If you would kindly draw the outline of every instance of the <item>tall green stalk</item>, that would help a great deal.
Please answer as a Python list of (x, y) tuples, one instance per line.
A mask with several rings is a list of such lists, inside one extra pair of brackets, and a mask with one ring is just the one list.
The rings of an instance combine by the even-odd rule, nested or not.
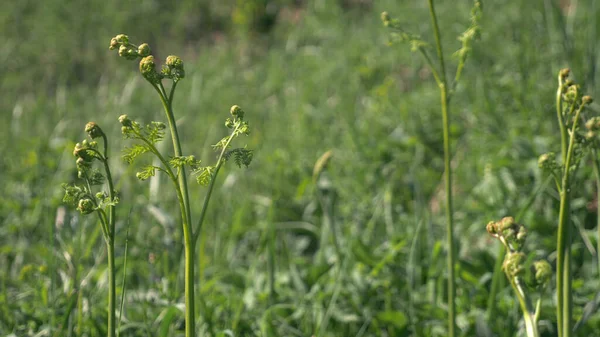
[[(569, 337), (571, 330), (571, 316), (572, 298), (570, 288), (571, 283), (570, 260), (570, 236), (571, 228), (569, 220), (570, 218), (570, 176), (569, 171), (572, 154), (572, 144), (574, 144), (574, 135), (571, 136), (571, 142), (567, 138), (567, 128), (563, 120), (562, 95), (564, 88), (563, 80), (567, 77), (559, 73), (559, 88), (557, 92), (557, 114), (561, 136), (561, 151), (563, 163), (563, 172), (560, 191), (560, 201), (557, 246), (557, 320), (559, 337)], [(577, 124), (577, 117), (574, 123)]]
[(434, 34), (440, 70), (440, 76), (437, 83), (440, 90), (440, 98), (442, 115), (443, 131), (444, 155), (444, 165), (445, 169), (444, 173), (445, 191), (446, 196), (445, 201), (446, 222), (447, 262), (448, 284), (447, 282), (448, 310), (448, 337), (454, 337), (456, 334), (456, 316), (455, 312), (456, 308), (455, 299), (456, 290), (455, 281), (455, 262), (454, 231), (452, 194), (452, 174), (450, 144), (449, 97), (445, 65), (440, 33), (438, 24), (433, 0), (428, 0), (430, 13)]
[(593, 164), (594, 174), (596, 182), (596, 211), (597, 215), (596, 219), (597, 231), (598, 238), (597, 241), (596, 254), (596, 258), (598, 266), (597, 265), (599, 276), (600, 274), (600, 162), (598, 156), (598, 152), (594, 147), (592, 150)]
[[(182, 223), (184, 239), (184, 255), (185, 253), (184, 266), (185, 316), (186, 322), (185, 329), (186, 337), (190, 337), (195, 336), (195, 290), (194, 286), (195, 248), (194, 250), (195, 243), (191, 219), (188, 188), (185, 167), (181, 166), (177, 175), (178, 195), (180, 199), (180, 205), (182, 217)], [(179, 136), (173, 111), (172, 109), (174, 93), (178, 80), (174, 80), (171, 89), (171, 93), (168, 98), (162, 82), (155, 83), (151, 83), (159, 95), (162, 104), (167, 118), (171, 134), (174, 153), (176, 157), (183, 157)]]
[(570, 220), (571, 202), (573, 186), (572, 180), (581, 160), (584, 147), (591, 147), (594, 154), (597, 145), (594, 139), (596, 133), (600, 128), (600, 119), (596, 117), (592, 118), (585, 123), (588, 132), (583, 139), (579, 126), (584, 108), (592, 101), (591, 97), (581, 95), (579, 86), (568, 80), (569, 70), (565, 68), (558, 73), (558, 89), (556, 93), (556, 110), (561, 139), (561, 164), (555, 163), (554, 154), (546, 154), (540, 157), (540, 167), (550, 171), (554, 177), (560, 197), (557, 243), (557, 273), (556, 278), (557, 306), (556, 310), (558, 337), (572, 337), (573, 320), (572, 272), (571, 259), (572, 224)]
[[(107, 249), (108, 267), (109, 271), (108, 276), (109, 286), (108, 305), (109, 309), (108, 316), (108, 337), (115, 337), (116, 325), (116, 297), (115, 252), (115, 232), (116, 216), (115, 203), (109, 205), (109, 216)], [(104, 157), (102, 161), (103, 163), (109, 188), (109, 196), (110, 200), (116, 200), (116, 193), (108, 161), (108, 141), (106, 135), (102, 132), (101, 136), (102, 136), (104, 144)]]
[[(77, 209), (83, 214), (97, 213), (107, 249), (108, 271), (108, 302), (107, 337), (116, 337), (116, 297), (115, 266), (115, 235), (116, 213), (115, 207), (118, 201), (108, 161), (108, 141), (106, 135), (95, 122), (86, 123), (85, 129), (92, 141), (84, 141), (76, 144), (73, 154), (78, 158), (76, 164), (78, 171), (78, 175), (84, 182), (82, 186), (62, 184), (65, 191), (63, 201), (73, 204), (77, 204)], [(108, 193), (104, 192), (93, 193), (93, 186), (103, 185), (105, 180), (108, 185)], [(94, 160), (100, 161), (104, 169), (104, 175), (91, 167)], [(98, 150), (97, 138), (103, 138), (103, 152)]]
[(451, 84), (448, 82), (446, 66), (438, 21), (433, 0), (428, 0), (430, 18), (433, 30), (438, 64), (436, 66), (427, 52), (428, 44), (417, 35), (408, 33), (404, 31), (398, 21), (391, 19), (387, 12), (382, 12), (382, 18), (384, 25), (397, 31), (392, 37), (392, 41), (410, 42), (413, 51), (419, 51), (431, 71), (440, 91), (440, 99), (442, 118), (444, 157), (445, 212), (446, 224), (447, 268), (448, 279), (447, 283), (448, 319), (448, 336), (453, 337), (457, 335), (456, 318), (456, 305), (455, 301), (456, 287), (455, 277), (456, 251), (454, 239), (454, 229), (452, 185), (451, 148), (450, 125), (450, 100), (461, 78), (466, 60), (471, 50), (472, 43), (479, 35), (479, 22), (482, 6), (480, 1), (475, 0), (471, 13), (471, 25), (457, 38), (462, 42), (462, 46), (456, 53), (458, 60), (454, 78)]

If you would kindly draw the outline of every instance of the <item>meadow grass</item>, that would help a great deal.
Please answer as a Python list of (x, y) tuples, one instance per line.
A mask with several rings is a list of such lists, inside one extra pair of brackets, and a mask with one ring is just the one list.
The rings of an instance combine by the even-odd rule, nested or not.
[[(164, 116), (150, 86), (106, 50), (106, 42), (117, 32), (127, 32), (137, 40), (149, 39), (163, 59), (171, 51), (186, 60), (186, 80), (178, 86), (177, 119), (182, 144), (208, 163), (215, 159), (210, 144), (226, 135), (220, 112), (234, 101), (252, 114), (253, 133), (247, 138), (248, 147), (256, 150), (255, 162), (245, 172), (227, 168), (220, 174), (196, 254), (199, 285), (196, 291), (198, 335), (327, 336), (446, 336), (448, 314), (444, 248), (443, 178), (444, 164), (438, 88), (422, 60), (408, 51), (390, 50), (379, 16), (385, 9), (422, 36), (432, 36), (425, 1), (375, 1), (363, 8), (358, 4), (343, 6), (315, 0), (296, 7), (287, 4), (271, 33), (257, 33), (215, 23), (201, 29), (226, 33), (194, 39), (198, 7), (173, 9), (177, 24), (163, 31), (141, 19), (170, 12), (148, 3), (140, 12), (114, 1), (88, 5), (108, 14), (101, 21), (77, 5), (49, 2), (45, 7), (9, 5), (8, 12), (22, 19), (14, 23), (3, 16), (2, 83), (0, 150), (2, 154), (0, 206), (0, 335), (106, 336), (107, 266), (99, 224), (63, 205), (60, 182), (76, 180), (72, 149), (86, 121), (95, 120), (111, 140), (111, 150), (124, 147), (116, 117), (125, 113), (146, 123)], [(454, 97), (450, 132), (453, 152), (457, 273), (456, 319), (459, 336), (514, 336), (522, 329), (519, 303), (501, 272), (495, 291), (491, 291), (498, 244), (484, 232), (487, 221), (518, 213), (529, 232), (527, 251), (535, 258), (547, 258), (554, 268), (559, 197), (537, 166), (537, 157), (560, 145), (554, 100), (557, 71), (569, 66), (586, 92), (594, 96), (597, 58), (593, 1), (580, 0), (570, 16), (555, 1), (485, 3), (481, 34)], [(113, 156), (110, 163), (117, 190), (132, 203), (121, 336), (184, 336), (182, 233), (178, 224), (177, 195), (165, 187), (170, 182), (162, 176), (142, 185), (131, 179), (137, 170)], [(579, 175), (581, 180), (571, 202), (574, 322), (578, 336), (598, 335), (596, 234), (595, 188), (591, 165), (582, 165)], [(453, 39), (468, 25), (471, 1), (436, 2), (444, 50), (457, 50), (461, 42)], [(121, 280), (129, 206), (117, 210), (115, 263), (117, 280)], [(555, 304), (550, 294), (541, 301), (540, 335), (556, 336)], [(315, 162), (330, 149), (332, 156), (317, 180), (312, 178)], [(205, 190), (190, 190), (192, 213), (199, 214)], [(493, 292), (493, 318), (485, 319)]]

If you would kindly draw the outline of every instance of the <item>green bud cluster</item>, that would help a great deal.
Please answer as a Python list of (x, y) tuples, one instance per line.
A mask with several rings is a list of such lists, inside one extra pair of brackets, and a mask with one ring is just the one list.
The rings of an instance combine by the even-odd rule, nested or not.
[(508, 252), (505, 257), (505, 259), (503, 264), (503, 268), (505, 272), (508, 276), (512, 278), (517, 277), (522, 275), (525, 269), (524, 266), (525, 254), (521, 252)]
[[(85, 125), (84, 130), (88, 135), (91, 140), (86, 139), (76, 144), (73, 149), (73, 154), (76, 158), (75, 164), (78, 172), (78, 178), (85, 180), (86, 184), (81, 187), (74, 185), (71, 186), (64, 184), (65, 193), (63, 201), (74, 205), (83, 214), (88, 214), (103, 207), (108, 204), (113, 204), (117, 202), (116, 200), (110, 200), (105, 192), (99, 192), (93, 195), (89, 189), (96, 185), (101, 185), (105, 182), (105, 177), (98, 169), (94, 169), (92, 164), (94, 160), (98, 160), (106, 166), (106, 146), (104, 155), (98, 150), (98, 143), (93, 139), (102, 138), (106, 141), (106, 136), (100, 126), (94, 122), (90, 122)], [(119, 39), (123, 41), (123, 36)]]
[(149, 55), (141, 59), (139, 64), (139, 68), (140, 72), (144, 78), (153, 84), (158, 84), (164, 76), (156, 71), (156, 66), (153, 55)]
[(89, 214), (96, 210), (96, 208), (95, 204), (91, 199), (87, 198), (84, 198), (79, 200), (77, 208), (82, 214)]
[(538, 167), (543, 170), (552, 173), (556, 173), (559, 171), (560, 167), (556, 160), (556, 155), (553, 151), (548, 153), (542, 154), (538, 159)]
[(388, 12), (385, 11), (381, 13), (381, 19), (385, 27), (386, 25), (386, 27), (390, 26), (391, 22), (391, 18)]
[[(598, 141), (598, 132), (600, 129), (600, 119), (597, 117), (587, 116), (586, 109), (593, 102), (593, 98), (588, 95), (584, 95), (580, 86), (568, 77), (570, 73), (569, 69), (565, 68), (559, 72), (558, 81), (559, 88), (557, 93), (561, 103), (559, 106), (563, 120), (564, 126), (569, 128), (568, 134), (572, 134), (574, 138), (573, 159), (570, 166), (566, 171), (571, 172), (578, 167), (579, 162), (585, 155), (586, 150), (592, 148), (597, 148), (600, 144)], [(543, 168), (551, 168), (553, 173), (559, 172), (556, 168), (558, 164), (547, 165)], [(586, 130), (580, 131), (580, 124), (584, 124)]]
[(162, 74), (164, 77), (172, 79), (176, 81), (185, 77), (185, 72), (183, 62), (178, 56), (171, 55), (166, 58), (166, 61), (164, 67), (163, 65)]
[(97, 142), (93, 141), (89, 142), (86, 140), (84, 140), (80, 143), (76, 143), (73, 150), (73, 155), (79, 159), (85, 162), (89, 163), (100, 156), (97, 150)]
[(88, 133), (89, 137), (93, 139), (105, 136), (101, 128), (94, 122), (90, 122), (86, 124), (85, 128), (85, 132)]
[(118, 49), (118, 55), (128, 60), (135, 60), (140, 58), (139, 67), (140, 72), (144, 78), (154, 85), (159, 84), (162, 79), (167, 78), (176, 82), (185, 77), (185, 72), (183, 62), (179, 57), (172, 55), (168, 56), (160, 72), (156, 70), (156, 63), (154, 57), (151, 53), (150, 46), (146, 43), (137, 46), (129, 42), (129, 37), (123, 34), (119, 34), (111, 39), (109, 47), (110, 50)]
[(596, 138), (597, 138), (598, 132), (599, 130), (600, 132), (600, 117), (596, 116), (593, 117), (586, 121), (585, 126), (587, 130), (586, 134), (585, 135), (587, 140), (592, 140)]
[(586, 105), (590, 105), (593, 101), (593, 97), (587, 95), (583, 95), (582, 92), (581, 86), (573, 81), (572, 79), (568, 78), (570, 74), (570, 70), (567, 67), (559, 72), (559, 90), (562, 95), (562, 99), (567, 103), (567, 107), (563, 113), (564, 114), (571, 114), (575, 112), (577, 108), (582, 108)]
[(533, 267), (533, 271), (535, 283), (533, 284), (539, 288), (545, 288), (549, 283), (552, 277), (552, 269), (549, 263), (545, 260), (539, 260), (534, 262)]
[(248, 135), (250, 131), (248, 123), (244, 121), (244, 115), (245, 113), (243, 109), (237, 105), (233, 105), (230, 109), (230, 114), (233, 118), (226, 118), (225, 125), (227, 128), (236, 130), (236, 134), (243, 134)]
[(132, 127), (132, 122), (129, 118), (128, 115), (124, 114), (118, 118), (119, 123), (122, 124), (123, 127)]
[(524, 225), (516, 223), (513, 217), (506, 217), (498, 221), (491, 221), (485, 226), (488, 233), (499, 240), (505, 247), (507, 252), (503, 264), (503, 269), (509, 279), (516, 285), (521, 286), (516, 280), (518, 278), (526, 276), (526, 271), (531, 270), (527, 275), (533, 280), (528, 283), (540, 291), (547, 286), (552, 276), (552, 270), (547, 261), (543, 260), (536, 261), (532, 264), (530, 270), (526, 267), (530, 265), (526, 261), (526, 254), (522, 251), (527, 235), (527, 231)]
[(559, 77), (564, 81), (567, 79), (570, 74), (570, 69), (568, 68), (563, 68), (565, 69), (561, 69), (559, 73)]
[(565, 101), (569, 103), (574, 103), (578, 101), (581, 97), (581, 89), (579, 85), (575, 84), (571, 84), (571, 85), (566, 86), (566, 91), (564, 95)]
[(512, 249), (517, 250), (524, 245), (527, 235), (526, 228), (522, 225), (516, 223), (513, 217), (506, 217), (501, 220), (497, 222), (491, 221), (485, 226), (489, 234), (500, 239), (504, 243)]
[(151, 51), (149, 45), (146, 43), (142, 43), (138, 48), (137, 52), (140, 57), (146, 57), (150, 55), (151, 53)]

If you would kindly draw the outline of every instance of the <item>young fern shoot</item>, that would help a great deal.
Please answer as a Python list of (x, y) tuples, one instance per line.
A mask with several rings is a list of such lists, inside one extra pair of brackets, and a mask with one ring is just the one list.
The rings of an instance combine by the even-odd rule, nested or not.
[[(573, 306), (571, 260), (572, 225), (570, 217), (572, 193), (576, 174), (583, 157), (591, 148), (594, 152), (598, 144), (595, 140), (600, 126), (598, 117), (591, 117), (585, 123), (585, 109), (593, 101), (591, 97), (582, 95), (580, 86), (568, 78), (570, 73), (570, 69), (562, 69), (558, 75), (558, 88), (556, 94), (556, 113), (561, 137), (560, 141), (561, 147), (560, 157), (561, 161), (557, 162), (554, 153), (543, 154), (539, 159), (539, 166), (553, 177), (560, 196), (557, 243), (557, 328), (559, 337), (570, 337), (573, 333)], [(580, 126), (584, 121), (587, 133), (582, 132)]]
[[(226, 161), (232, 158), (238, 166), (249, 166), (253, 156), (253, 151), (245, 148), (232, 148), (232, 141), (242, 135), (248, 135), (250, 131), (248, 124), (244, 119), (244, 111), (235, 104), (230, 110), (231, 117), (226, 119), (225, 126), (231, 130), (230, 134), (213, 146), (219, 153), (216, 165), (204, 166), (192, 155), (183, 154), (173, 110), (174, 95), (178, 82), (185, 77), (183, 60), (176, 56), (168, 56), (160, 73), (156, 69), (156, 65), (149, 46), (145, 43), (138, 46), (130, 43), (127, 35), (121, 34), (111, 39), (110, 50), (118, 49), (119, 55), (129, 60), (140, 59), (139, 68), (142, 75), (154, 88), (162, 104), (167, 120), (167, 124), (154, 121), (144, 126), (124, 115), (119, 117), (124, 137), (138, 142), (125, 150), (123, 157), (128, 163), (132, 163), (137, 157), (145, 153), (151, 153), (159, 160), (160, 165), (149, 165), (142, 168), (136, 175), (141, 180), (145, 180), (160, 172), (166, 174), (172, 183), (177, 195), (181, 216), (184, 240), (185, 268), (185, 337), (195, 337), (195, 303), (194, 286), (197, 282), (194, 274), (196, 242), (199, 238), (218, 172)], [(187, 181), (186, 167), (194, 174), (198, 183), (208, 187), (196, 227), (193, 228)], [(168, 156), (160, 152), (156, 144), (164, 139), (168, 124), (173, 144), (173, 155)], [(168, 95), (162, 80), (172, 81)]]
[(458, 37), (463, 46), (454, 54), (458, 60), (453, 82), (448, 82), (446, 66), (441, 40), (441, 36), (433, 0), (428, 0), (430, 15), (435, 41), (435, 48), (437, 56), (437, 66), (430, 56), (430, 45), (418, 35), (410, 33), (404, 30), (399, 20), (391, 18), (387, 12), (382, 12), (381, 17), (384, 25), (393, 31), (390, 37), (390, 44), (397, 42), (409, 43), (412, 51), (420, 53), (431, 71), (440, 91), (440, 96), (443, 130), (444, 154), (444, 167), (446, 226), (447, 254), (448, 292), (448, 336), (453, 337), (457, 336), (456, 328), (455, 279), (456, 251), (454, 237), (454, 225), (452, 191), (451, 143), (450, 134), (450, 101), (461, 78), (466, 60), (471, 50), (472, 42), (479, 37), (479, 23), (481, 16), (482, 4), (480, 0), (475, 0), (471, 13), (471, 23), (467, 30)]
[[(524, 226), (515, 222), (514, 218), (510, 217), (506, 217), (497, 222), (492, 221), (487, 224), (486, 228), (489, 234), (496, 238), (502, 243), (505, 248), (506, 253), (502, 267), (518, 299), (523, 315), (527, 337), (540, 337), (537, 326), (540, 315), (542, 295), (552, 276), (552, 270), (550, 264), (544, 260), (538, 260), (531, 265), (530, 282), (525, 282), (527, 271), (525, 262), (526, 256), (522, 250), (527, 234), (527, 232)], [(532, 294), (534, 291), (539, 293), (535, 306), (533, 305)]]
[[(90, 214), (95, 212), (98, 216), (107, 250), (108, 268), (108, 308), (107, 337), (115, 337), (116, 327), (116, 293), (115, 270), (115, 230), (116, 216), (115, 207), (118, 203), (119, 199), (115, 190), (113, 180), (108, 162), (108, 140), (101, 128), (95, 122), (90, 122), (85, 125), (85, 129), (92, 141), (85, 140), (75, 145), (73, 155), (77, 157), (76, 164), (78, 171), (78, 176), (83, 182), (82, 184), (62, 185), (65, 191), (63, 201), (68, 204), (77, 205), (77, 209), (83, 214)], [(108, 186), (108, 192), (104, 191), (94, 192), (94, 188), (104, 185), (105, 180)], [(100, 162), (104, 170), (104, 174), (92, 165), (95, 160)], [(98, 147), (97, 138), (103, 138), (103, 152)]]

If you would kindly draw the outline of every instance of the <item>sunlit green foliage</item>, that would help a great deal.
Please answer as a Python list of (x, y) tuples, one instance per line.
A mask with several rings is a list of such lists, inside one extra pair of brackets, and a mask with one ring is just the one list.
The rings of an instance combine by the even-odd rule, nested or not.
[[(234, 164), (225, 167), (219, 176), (197, 253), (199, 331), (206, 336), (446, 336), (446, 323), (441, 131), (438, 88), (419, 57), (405, 48), (390, 49), (379, 13), (387, 10), (414, 34), (430, 38), (428, 11), (423, 1), (277, 1), (271, 30), (251, 30), (260, 19), (235, 1), (184, 1), (175, 7), (168, 1), (91, 1), (81, 2), (7, 2), (0, 17), (3, 34), (0, 49), (1, 124), (0, 149), (0, 335), (32, 336), (41, 335), (106, 336), (106, 270), (101, 229), (92, 215), (82, 216), (75, 208), (64, 204), (61, 182), (78, 182), (72, 151), (86, 121), (96, 120), (111, 139), (110, 162), (119, 194), (116, 263), (123, 266), (127, 221), (130, 227), (125, 300), (120, 336), (183, 336), (182, 232), (177, 222), (178, 201), (165, 174), (158, 172), (147, 182), (138, 182), (134, 174), (146, 165), (160, 165), (146, 152), (130, 166), (120, 158), (122, 147), (144, 145), (133, 139), (123, 139), (116, 119), (125, 113), (141, 125), (163, 118), (151, 88), (137, 72), (139, 68), (106, 51), (113, 34), (126, 31), (137, 41), (147, 40), (161, 65), (171, 50), (186, 61), (185, 78), (179, 85), (175, 105), (183, 145), (202, 165), (214, 165), (216, 154), (211, 147), (232, 130), (222, 126), (228, 104), (239, 103), (248, 113), (253, 131), (239, 143), (255, 150), (252, 165), (242, 173)], [(458, 327), (465, 336), (515, 336), (522, 328), (519, 304), (504, 274), (500, 280), (491, 323), (485, 318), (499, 243), (485, 233), (485, 224), (512, 214), (528, 227), (527, 258), (546, 259), (554, 267), (559, 199), (546, 175), (538, 167), (538, 155), (559, 149), (554, 102), (557, 71), (569, 66), (585, 93), (597, 95), (597, 5), (592, 0), (552, 1), (484, 1), (480, 41), (474, 44), (452, 102), (455, 109), (451, 122), (458, 243)], [(598, 336), (598, 270), (596, 257), (596, 190), (589, 165), (584, 165), (571, 207), (574, 228), (573, 273), (574, 318), (578, 336)], [(472, 1), (438, 1), (437, 6), (445, 48), (449, 53), (464, 46), (456, 39), (470, 23)], [(556, 336), (555, 305), (550, 296), (543, 300), (539, 327), (541, 336)], [(191, 210), (198, 215), (206, 188), (191, 185)], [(329, 162), (314, 179), (315, 161), (330, 150)], [(184, 159), (165, 158), (174, 172)], [(158, 147), (170, 143), (169, 130)], [(117, 281), (123, 277), (123, 269), (117, 269)]]

